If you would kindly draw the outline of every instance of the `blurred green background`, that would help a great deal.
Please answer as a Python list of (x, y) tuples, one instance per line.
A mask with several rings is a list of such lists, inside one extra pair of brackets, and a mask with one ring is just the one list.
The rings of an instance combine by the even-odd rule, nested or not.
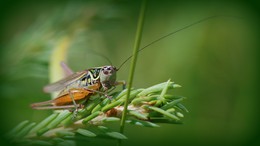
[[(127, 145), (243, 145), (259, 145), (259, 113), (258, 109), (259, 99), (257, 92), (259, 77), (258, 55), (259, 43), (259, 9), (260, 4), (256, 1), (242, 1), (226, 2), (216, 1), (204, 2), (148, 1), (142, 42), (143, 46), (162, 36), (208, 16), (219, 15), (229, 15), (243, 17), (243, 19), (239, 19), (219, 17), (194, 26), (175, 35), (164, 39), (141, 52), (138, 59), (133, 86), (137, 88), (147, 87), (171, 79), (184, 87), (175, 90), (174, 94), (190, 97), (183, 104), (191, 111), (185, 116), (183, 125), (175, 125), (161, 124), (161, 128), (142, 128), (134, 126), (127, 126), (125, 132), (129, 139), (122, 144)], [(50, 99), (50, 95), (42, 92), (42, 87), (49, 83), (50, 65), (56, 66), (54, 60), (61, 56), (54, 55), (55, 50), (62, 50), (70, 67), (76, 71), (82, 70), (91, 67), (100, 66), (109, 64), (106, 60), (93, 52), (98, 52), (108, 57), (118, 67), (132, 52), (133, 43), (140, 5), (139, 1), (122, 0), (70, 1), (0, 1), (0, 8), (0, 42), (1, 88), (0, 105), (1, 117), (0, 130), (2, 135), (8, 131), (20, 122), (26, 120), (38, 122), (48, 116), (53, 111), (39, 111), (33, 110), (29, 107), (31, 103)], [(128, 79), (129, 61), (118, 73), (118, 80)], [(100, 144), (104, 143), (114, 145), (114, 142), (103, 140)], [(8, 144), (5, 138), (1, 136), (2, 144)]]

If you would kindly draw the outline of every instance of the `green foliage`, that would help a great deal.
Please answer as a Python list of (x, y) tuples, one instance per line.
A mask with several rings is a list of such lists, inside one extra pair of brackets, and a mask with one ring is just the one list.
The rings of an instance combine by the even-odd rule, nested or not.
[[(93, 97), (86, 103), (84, 108), (79, 110), (79, 112), (76, 118), (74, 118), (72, 113), (67, 110), (62, 111), (59, 113), (54, 113), (44, 119), (39, 123), (24, 121), (19, 124), (7, 134), (9, 138), (16, 143), (46, 145), (66, 144), (71, 142), (81, 136), (88, 138), (105, 138), (122, 140), (127, 139), (127, 136), (113, 130), (106, 126), (110, 123), (118, 123), (122, 117), (122, 113), (124, 110), (124, 104), (126, 96), (126, 90), (122, 90), (124, 91), (112, 93), (113, 96), (111, 101), (107, 98), (97, 96)], [(162, 83), (143, 89), (132, 89), (130, 93), (130, 97), (128, 101), (128, 109), (126, 119), (126, 123), (138, 126), (149, 127), (159, 127), (158, 123), (162, 121), (165, 123), (180, 123), (182, 117), (183, 119), (183, 112), (187, 112), (187, 110), (181, 103), (185, 97), (178, 97), (167, 94), (167, 91), (178, 87), (176, 83), (169, 81)]]

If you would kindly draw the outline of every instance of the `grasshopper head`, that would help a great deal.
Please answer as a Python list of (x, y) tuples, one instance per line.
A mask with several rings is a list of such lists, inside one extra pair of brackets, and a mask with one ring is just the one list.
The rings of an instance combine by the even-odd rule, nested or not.
[(112, 66), (106, 66), (102, 67), (102, 68), (100, 72), (100, 81), (104, 90), (108, 90), (109, 89), (113, 86), (114, 86), (114, 85), (116, 81), (116, 74), (117, 70), (116, 67)]

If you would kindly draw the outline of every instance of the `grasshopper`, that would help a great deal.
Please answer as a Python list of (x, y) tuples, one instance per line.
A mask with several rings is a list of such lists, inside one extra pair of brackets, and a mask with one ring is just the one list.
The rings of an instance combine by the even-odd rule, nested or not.
[(69, 75), (63, 79), (48, 85), (43, 88), (45, 92), (49, 93), (57, 91), (60, 91), (59, 95), (55, 99), (47, 101), (36, 103), (31, 104), (32, 109), (67, 109), (75, 107), (77, 111), (77, 109), (83, 105), (79, 104), (83, 100), (87, 100), (91, 96), (96, 93), (101, 94), (109, 98), (111, 97), (107, 95), (108, 90), (118, 85), (123, 85), (123, 88), (125, 88), (125, 81), (116, 81), (116, 76), (117, 68), (111, 65), (91, 68), (79, 72), (73, 73), (66, 64), (62, 63), (62, 69)]
[[(107, 94), (110, 89), (114, 89), (118, 85), (123, 85), (123, 88), (125, 88), (126, 82), (124, 81), (116, 81), (116, 72), (133, 56), (131, 55), (117, 68), (111, 65), (90, 68), (79, 72), (73, 73), (67, 65), (63, 63), (62, 67), (66, 73), (67, 72), (68, 76), (61, 80), (54, 83), (48, 85), (44, 87), (44, 91), (48, 93), (58, 91), (60, 91), (59, 95), (55, 99), (43, 102), (35, 103), (31, 104), (32, 109), (68, 109), (75, 108), (75, 112), (82, 106), (81, 101), (83, 100), (87, 101), (91, 96), (97, 93), (103, 95), (108, 98), (112, 98)], [(183, 27), (175, 31), (161, 37), (153, 41), (147, 45), (137, 51), (139, 52), (143, 50), (149, 46), (165, 38), (173, 35), (179, 32), (192, 26), (213, 18), (218, 16), (212, 16), (200, 20)]]

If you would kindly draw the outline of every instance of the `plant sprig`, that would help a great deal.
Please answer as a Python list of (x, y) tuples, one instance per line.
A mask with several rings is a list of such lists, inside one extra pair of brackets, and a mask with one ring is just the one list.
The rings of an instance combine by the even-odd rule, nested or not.
[[(66, 110), (59, 113), (54, 113), (44, 119), (39, 123), (24, 121), (19, 124), (12, 130), (8, 133), (8, 137), (15, 142), (22, 142), (32, 144), (43, 144), (54, 145), (58, 142), (65, 142), (76, 138), (79, 136), (87, 138), (100, 138), (104, 137), (112, 139), (118, 139), (123, 140), (128, 138), (121, 133), (106, 127), (106, 123), (117, 122), (121, 120), (124, 109), (124, 104), (126, 96), (126, 90), (119, 92), (112, 93), (112, 100), (96, 96), (92, 98), (86, 103), (84, 108), (80, 110), (76, 118), (73, 119), (73, 115), (70, 111)], [(131, 89), (130, 96), (128, 102), (128, 109), (126, 119), (126, 123), (146, 127), (159, 127), (158, 123), (165, 123), (176, 124), (181, 122), (181, 118), (183, 118), (183, 112), (189, 112), (181, 102), (186, 98), (184, 97), (175, 96), (167, 93), (170, 90), (180, 87), (181, 86), (169, 80), (168, 81), (143, 89)]]

